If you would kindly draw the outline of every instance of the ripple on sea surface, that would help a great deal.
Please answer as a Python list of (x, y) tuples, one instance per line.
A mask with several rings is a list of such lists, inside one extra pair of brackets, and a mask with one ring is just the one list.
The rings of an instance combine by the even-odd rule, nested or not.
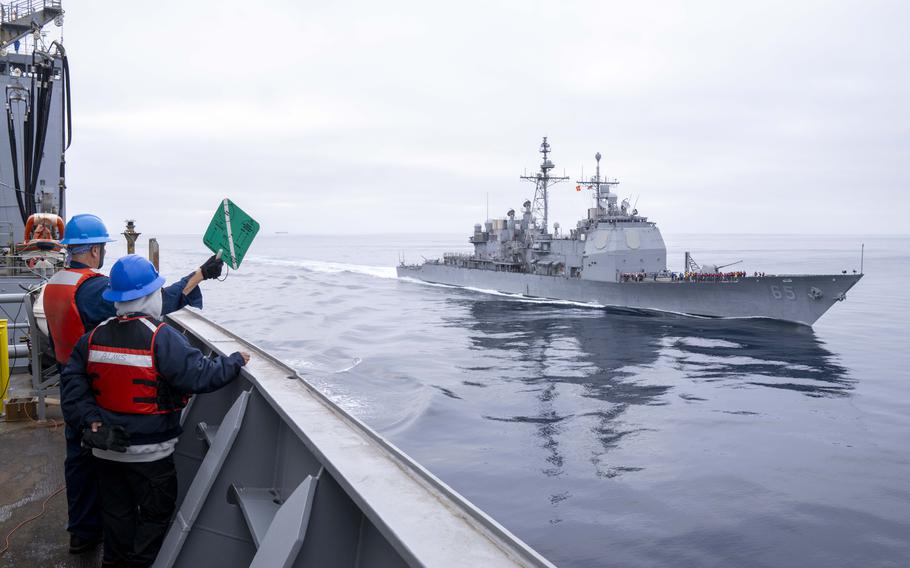
[[(396, 281), (393, 267), (403, 249), (408, 259), (465, 246), (460, 236), (450, 239), (301, 237), (256, 241), (268, 251), (220, 283), (204, 282), (206, 313), (284, 358), (333, 399), (376, 429), (560, 566), (899, 566), (910, 556), (910, 474), (909, 351), (906, 347), (910, 300), (903, 282), (910, 280), (910, 239), (866, 238), (866, 277), (812, 329), (769, 322), (698, 319), (604, 309)], [(744, 258), (744, 265), (774, 273), (851, 269), (858, 259), (858, 239), (824, 237), (694, 236), (673, 237), (675, 259), (688, 249), (699, 259)], [(165, 274), (182, 274), (205, 256), (196, 240), (161, 238)], [(433, 241), (424, 249), (412, 244)]]

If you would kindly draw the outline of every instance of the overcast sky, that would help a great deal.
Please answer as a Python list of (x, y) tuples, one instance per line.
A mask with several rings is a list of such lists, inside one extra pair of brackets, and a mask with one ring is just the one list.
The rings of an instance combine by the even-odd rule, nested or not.
[(485, 216), (486, 194), (495, 217), (533, 195), (533, 186), (517, 176), (538, 166), (540, 136), (549, 136), (557, 169), (574, 179), (552, 189), (550, 219), (571, 227), (583, 215), (591, 194), (575, 191), (574, 178), (593, 172), (593, 154), (600, 150), (607, 173), (620, 179), (619, 194), (629, 197), (666, 232), (907, 233), (910, 175), (910, 2), (604, 2), (210, 2), (67, 2), (64, 37), (71, 61), (75, 133), (68, 156), (68, 213), (97, 212), (112, 226), (135, 216), (143, 233), (203, 232), (221, 197), (229, 196), (263, 223), (263, 230), (311, 233), (467, 232)]

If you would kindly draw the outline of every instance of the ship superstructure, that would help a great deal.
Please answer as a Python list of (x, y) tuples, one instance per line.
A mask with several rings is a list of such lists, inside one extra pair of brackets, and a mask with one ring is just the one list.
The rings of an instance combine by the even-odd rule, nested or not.
[(618, 196), (610, 190), (620, 182), (602, 177), (600, 171), (601, 154), (596, 154), (596, 174), (589, 179), (578, 181), (578, 189), (585, 187), (594, 193), (594, 201), (585, 218), (566, 234), (560, 234), (558, 223), (551, 234), (548, 225), (548, 188), (552, 183), (570, 178), (549, 176), (554, 164), (549, 158), (550, 146), (545, 137), (539, 150), (543, 155), (539, 174), (521, 177), (536, 181), (535, 200), (523, 202), (520, 217), (511, 209), (504, 218), (489, 219), (483, 225), (476, 224), (470, 240), (475, 250), (473, 255), (446, 254), (442, 263), (452, 266), (602, 281), (619, 281), (618, 275), (625, 273), (667, 274), (666, 247), (657, 225), (639, 214), (625, 198), (618, 204)]
[(656, 223), (639, 214), (636, 206), (612, 191), (620, 182), (601, 175), (601, 153), (595, 154), (595, 175), (577, 182), (576, 189), (593, 191), (592, 206), (574, 228), (561, 234), (557, 223), (550, 232), (548, 213), (548, 190), (551, 185), (569, 178), (552, 176), (551, 146), (545, 136), (539, 150), (543, 157), (538, 174), (521, 178), (535, 182), (535, 198), (524, 202), (519, 213), (509, 210), (506, 216), (475, 225), (469, 240), (474, 248), (473, 254), (449, 253), (419, 265), (400, 264), (397, 275), (431, 282), (486, 289), (536, 297), (585, 302), (608, 306), (664, 311), (703, 316), (728, 317), (763, 317), (812, 325), (835, 302), (844, 299), (846, 293), (863, 274), (799, 275), (767, 275), (756, 272), (751, 276), (740, 270), (724, 271), (728, 266), (698, 265), (687, 252), (683, 271), (668, 270), (666, 245)]
[[(72, 137), (69, 99), (69, 67), (62, 41), (63, 10), (60, 0), (20, 0), (0, 3), (0, 93), (3, 97), (3, 116), (0, 138), (0, 295), (19, 294), (38, 285), (62, 266), (65, 254), (59, 241), (63, 236), (65, 212), (65, 151)], [(22, 309), (0, 307), (12, 327), (11, 342), (18, 345), (23, 337), (25, 315)]]
[(5, 131), (0, 138), (0, 246), (8, 246), (21, 242), (27, 218), (36, 213), (55, 214), (65, 218), (65, 167), (64, 150), (69, 146), (72, 132), (69, 114), (68, 64), (62, 42), (53, 38), (54, 27), (62, 26), (63, 11), (59, 1), (31, 1), (8, 2), (0, 6), (0, 91), (4, 98)]

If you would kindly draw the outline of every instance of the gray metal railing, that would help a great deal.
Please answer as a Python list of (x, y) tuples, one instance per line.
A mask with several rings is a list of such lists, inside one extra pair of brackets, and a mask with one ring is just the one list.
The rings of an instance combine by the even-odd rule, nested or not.
[[(56, 363), (44, 368), (43, 363), (45, 359), (42, 355), (49, 352), (49, 340), (46, 335), (42, 333), (35, 318), (33, 306), (38, 294), (38, 288), (30, 292), (20, 293), (6, 293), (0, 294), (0, 309), (5, 312), (5, 306), (18, 304), (26, 312), (27, 322), (10, 321), (7, 317), (9, 329), (27, 331), (27, 343), (18, 342), (14, 341), (8, 345), (10, 366), (14, 367), (13, 360), (30, 358), (30, 364), (32, 373), (32, 384), (29, 396), (37, 398), (37, 412), (39, 420), (44, 420), (46, 416), (46, 397), (57, 393), (59, 381), (59, 375)], [(18, 336), (25, 338), (26, 334), (20, 333), (10, 333), (11, 338)], [(21, 362), (19, 367), (25, 366)]]
[(48, 9), (52, 9), (62, 11), (62, 0), (14, 0), (16, 1), (7, 2), (0, 4), (0, 22), (5, 23), (9, 23), (34, 14), (41, 10)]

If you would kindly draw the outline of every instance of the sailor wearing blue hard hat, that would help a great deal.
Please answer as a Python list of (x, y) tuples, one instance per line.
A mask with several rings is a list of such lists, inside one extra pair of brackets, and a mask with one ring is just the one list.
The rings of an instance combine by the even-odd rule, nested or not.
[(65, 226), (63, 238), (59, 243), (66, 245), (68, 255), (71, 259), (75, 254), (84, 258), (93, 264), (92, 257), (97, 258), (97, 268), (103, 267), (104, 253), (104, 244), (113, 241), (100, 218), (90, 214), (74, 215)]
[(76, 214), (66, 223), (64, 231), (64, 239), (61, 240), (61, 244), (71, 245), (105, 243), (114, 241), (112, 240), (104, 224), (100, 218), (91, 214)]
[[(109, 318), (117, 316), (113, 301), (104, 298), (103, 293), (109, 282), (108, 277), (96, 271), (104, 265), (105, 244), (114, 240), (99, 217), (89, 214), (74, 215), (66, 224), (61, 244), (67, 247), (68, 262), (66, 268), (56, 273), (45, 285), (43, 299), (49, 333), (58, 365), (62, 367), (67, 361), (74, 345), (83, 334)], [(81, 435), (77, 429), (68, 427), (65, 432), (67, 441), (67, 456), (65, 464), (69, 520), (67, 529), (70, 533), (70, 552), (79, 553), (93, 549), (101, 540), (101, 519), (96, 487), (97, 483), (90, 454), (81, 446)], [(179, 281), (161, 290), (162, 313), (168, 313), (189, 305), (202, 308), (202, 295), (197, 285), (204, 279), (215, 278), (220, 274), (223, 263), (213, 256), (199, 268)]]
[[(162, 287), (165, 281), (164, 277), (160, 276), (151, 263), (144, 258), (130, 254), (117, 261), (111, 271), (109, 284), (102, 295), (104, 299), (114, 302), (127, 302), (145, 296)], [(151, 314), (160, 317), (160, 309), (158, 314)], [(160, 294), (155, 296), (160, 298)]]
[(128, 254), (114, 263), (104, 297), (115, 303), (117, 316), (102, 323), (78, 341), (61, 376), (61, 403), (67, 424), (78, 424), (83, 433), (83, 443), (91, 448), (96, 459), (104, 522), (105, 557), (112, 565), (149, 566), (154, 562), (175, 509), (177, 493), (177, 477), (172, 454), (181, 430), (180, 415), (191, 394), (214, 391), (236, 379), (249, 358), (249, 353), (236, 352), (228, 356), (213, 355), (209, 357), (190, 345), (184, 336), (160, 320), (162, 296), (159, 290), (165, 281), (146, 258)]

